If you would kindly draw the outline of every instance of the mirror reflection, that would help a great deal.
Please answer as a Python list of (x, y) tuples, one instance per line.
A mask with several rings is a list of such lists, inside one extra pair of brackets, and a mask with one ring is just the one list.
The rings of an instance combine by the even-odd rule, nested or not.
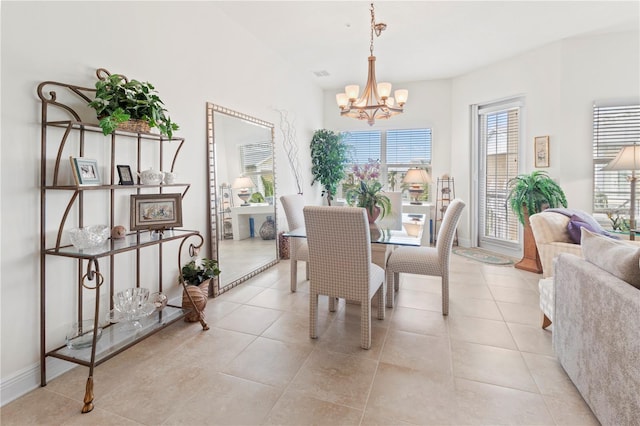
[(210, 230), (209, 245), (211, 255), (218, 260), (221, 272), (214, 290), (214, 296), (231, 288), (277, 262), (277, 239), (275, 199), (275, 182), (273, 124), (208, 102), (207, 107), (207, 126), (209, 157)]

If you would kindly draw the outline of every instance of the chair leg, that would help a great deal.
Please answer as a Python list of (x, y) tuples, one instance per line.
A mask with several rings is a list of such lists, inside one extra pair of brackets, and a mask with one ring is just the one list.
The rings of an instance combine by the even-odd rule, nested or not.
[(360, 300), (361, 306), (361, 316), (360, 320), (361, 324), (361, 347), (364, 349), (370, 349), (371, 345), (371, 314), (370, 310), (371, 304), (371, 299)]
[(317, 338), (318, 309), (318, 294), (310, 292), (310, 321), (309, 326), (310, 324), (309, 332), (310, 338), (315, 339)]
[(444, 316), (448, 315), (449, 309), (449, 288), (448, 275), (444, 274), (442, 277), (442, 312)]
[(386, 272), (386, 306), (389, 308), (393, 308), (394, 304), (394, 281), (395, 283), (394, 276), (395, 275), (392, 271), (388, 270)]
[(552, 322), (543, 311), (542, 316), (542, 329), (546, 329), (548, 327), (552, 324)]
[(376, 293), (377, 297), (377, 319), (382, 320), (386, 319), (385, 318), (385, 283), (382, 283), (382, 284)]
[(305, 262), (306, 266), (306, 280), (308, 281), (310, 278), (310, 273), (309, 262)]
[(395, 272), (397, 273), (394, 273), (394, 291), (399, 291), (399, 273)]
[(331, 312), (335, 312), (336, 310), (336, 306), (338, 305), (339, 301), (339, 299), (334, 297), (329, 297), (329, 311)]
[(297, 290), (297, 261), (293, 259), (291, 259), (290, 264), (290, 276), (291, 281), (290, 285), (291, 289), (291, 292), (296, 292)]

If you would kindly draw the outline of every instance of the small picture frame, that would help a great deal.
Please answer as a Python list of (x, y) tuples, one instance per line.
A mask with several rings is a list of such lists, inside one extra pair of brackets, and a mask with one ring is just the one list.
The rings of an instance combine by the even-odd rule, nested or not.
[(170, 228), (182, 226), (182, 195), (179, 193), (170, 193), (166, 194), (138, 194), (131, 195), (130, 204), (130, 231), (149, 230), (162, 230)]
[(534, 148), (535, 168), (544, 168), (550, 166), (549, 151), (549, 136), (539, 136), (534, 138)]
[(76, 185), (80, 186), (93, 185), (100, 185), (101, 183), (97, 160), (80, 157), (70, 157), (71, 166)]
[(134, 183), (133, 176), (129, 165), (116, 165), (117, 169), (119, 178), (119, 184), (122, 185), (133, 185)]

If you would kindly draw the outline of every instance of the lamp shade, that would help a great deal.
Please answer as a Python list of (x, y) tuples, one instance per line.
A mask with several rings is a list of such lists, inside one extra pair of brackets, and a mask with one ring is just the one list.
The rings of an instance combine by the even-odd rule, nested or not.
[(252, 180), (248, 177), (244, 176), (240, 176), (234, 180), (233, 185), (232, 183), (232, 188), (237, 189), (241, 189), (252, 188), (255, 186)]
[(615, 158), (602, 168), (603, 171), (630, 170), (640, 170), (640, 146), (635, 145), (623, 147), (621, 151), (619, 151)]
[(418, 168), (414, 168), (408, 170), (403, 179), (403, 183), (418, 184), (431, 183), (432, 181), (428, 173), (423, 169)]

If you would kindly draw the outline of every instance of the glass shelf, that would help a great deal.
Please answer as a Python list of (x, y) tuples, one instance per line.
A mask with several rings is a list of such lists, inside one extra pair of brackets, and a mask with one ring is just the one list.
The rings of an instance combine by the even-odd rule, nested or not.
[(127, 235), (124, 239), (114, 239), (110, 238), (101, 246), (90, 249), (78, 249), (71, 245), (63, 246), (57, 249), (53, 248), (45, 250), (46, 254), (69, 257), (90, 259), (108, 256), (122, 252), (134, 250), (142, 247), (159, 244), (165, 242), (180, 239), (194, 235), (199, 235), (199, 231), (185, 230), (166, 230), (161, 234), (154, 231), (142, 231)]
[[(122, 322), (110, 325), (102, 329), (102, 335), (96, 345), (96, 352), (95, 365), (100, 364), (148, 336), (162, 329), (185, 316), (190, 310), (167, 305), (162, 311), (155, 312), (148, 316), (139, 320), (139, 326), (135, 326), (130, 322)], [(47, 355), (83, 365), (89, 366), (91, 361), (91, 346), (85, 348), (75, 349), (70, 349), (65, 346), (47, 354)]]

